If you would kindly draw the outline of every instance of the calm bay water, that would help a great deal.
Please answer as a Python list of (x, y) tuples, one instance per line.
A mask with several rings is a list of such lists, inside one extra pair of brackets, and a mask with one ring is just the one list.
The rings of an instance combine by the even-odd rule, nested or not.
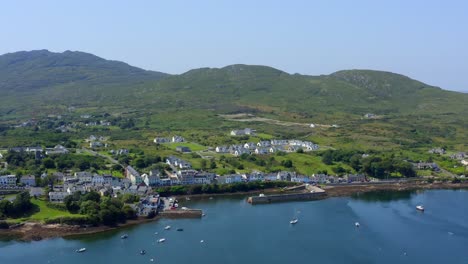
[[(369, 194), (355, 197), (332, 198), (319, 201), (285, 203), (253, 206), (246, 203), (244, 197), (216, 198), (212, 200), (190, 201), (186, 206), (204, 209), (207, 215), (203, 219), (163, 220), (122, 230), (72, 239), (55, 239), (28, 243), (12, 241), (0, 242), (0, 264), (25, 263), (30, 260), (36, 263), (192, 263), (214, 264), (225, 263), (304, 263), (385, 263), (468, 263), (468, 191), (454, 190), (435, 190), (422, 192), (390, 192)], [(422, 213), (415, 211), (415, 205), (425, 204), (426, 211)], [(293, 226), (288, 223), (297, 214), (300, 223)], [(89, 249), (80, 255), (74, 251), (83, 247)], [(122, 233), (128, 233), (129, 238), (125, 240), (119, 239)], [(166, 243), (156, 243), (156, 239), (166, 237)], [(143, 256), (139, 254), (140, 249), (145, 249), (148, 253)], [(165, 225), (172, 225), (172, 230), (164, 230)], [(361, 228), (354, 227), (354, 222), (360, 222)], [(183, 228), (184, 232), (177, 232), (175, 228)]]

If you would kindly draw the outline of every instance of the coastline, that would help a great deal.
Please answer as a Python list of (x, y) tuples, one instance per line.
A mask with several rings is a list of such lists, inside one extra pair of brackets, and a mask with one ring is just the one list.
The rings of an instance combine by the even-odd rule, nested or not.
[[(125, 223), (110, 227), (106, 226), (90, 227), (85, 228), (78, 226), (63, 225), (57, 224), (48, 225), (35, 222), (27, 222), (23, 225), (12, 229), (0, 230), (0, 238), (11, 239), (22, 241), (35, 241), (59, 237), (69, 237), (94, 234), (123, 228), (155, 221), (165, 217), (172, 218), (176, 218), (185, 217), (182, 215), (173, 214), (169, 217), (163, 213), (151, 219), (141, 218), (134, 220), (129, 220)], [(329, 186), (322, 187), (326, 192), (324, 199), (335, 197), (351, 196), (355, 194), (377, 191), (395, 191), (435, 189), (468, 189), (468, 182), (460, 183), (450, 183), (444, 182), (436, 183), (414, 182), (403, 182), (399, 183), (377, 184), (361, 184)], [(221, 194), (207, 194), (185, 195), (178, 195), (179, 199), (187, 197), (198, 199), (202, 199), (212, 197), (218, 197), (241, 196), (263, 193), (267, 193), (271, 194), (280, 192), (279, 188), (257, 191)]]

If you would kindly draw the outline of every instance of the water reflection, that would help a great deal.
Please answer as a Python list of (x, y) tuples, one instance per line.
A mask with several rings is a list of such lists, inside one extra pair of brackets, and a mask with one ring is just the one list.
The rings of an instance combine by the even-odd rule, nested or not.
[(359, 200), (367, 202), (387, 202), (401, 200), (409, 200), (415, 195), (422, 192), (423, 191), (414, 190), (394, 191), (382, 190), (378, 190), (380, 191), (375, 191), (363, 193), (358, 193), (351, 196), (352, 199)]

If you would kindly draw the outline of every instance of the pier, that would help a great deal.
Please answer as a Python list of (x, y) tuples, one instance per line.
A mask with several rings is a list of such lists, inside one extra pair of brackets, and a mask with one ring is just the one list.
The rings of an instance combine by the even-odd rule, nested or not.
[(300, 192), (288, 193), (282, 194), (266, 195), (252, 196), (247, 199), (247, 203), (248, 202), (253, 205), (256, 204), (262, 204), (278, 202), (292, 201), (311, 200), (315, 200), (320, 199), (326, 196), (326, 191), (318, 187), (310, 185), (304, 185), (296, 189), (301, 189), (304, 191)]

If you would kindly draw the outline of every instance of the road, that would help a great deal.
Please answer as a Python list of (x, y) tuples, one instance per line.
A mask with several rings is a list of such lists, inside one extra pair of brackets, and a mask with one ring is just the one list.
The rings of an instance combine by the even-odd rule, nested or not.
[(94, 155), (94, 156), (98, 156), (106, 159), (110, 161), (111, 163), (116, 164), (117, 164), (123, 167), (118, 161), (109, 156), (101, 154), (92, 150), (85, 148), (80, 149), (84, 152)]

